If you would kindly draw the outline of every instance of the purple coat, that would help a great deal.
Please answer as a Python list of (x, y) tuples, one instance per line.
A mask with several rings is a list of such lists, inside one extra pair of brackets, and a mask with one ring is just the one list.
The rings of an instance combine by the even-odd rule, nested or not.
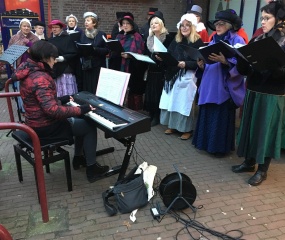
[[(231, 97), (237, 106), (242, 106), (245, 94), (245, 89), (244, 76), (239, 74), (236, 68), (236, 58), (229, 58), (227, 59), (231, 66), (229, 67), (221, 63), (207, 64), (205, 66), (200, 86), (198, 90), (199, 94), (199, 98), (198, 105), (202, 105), (208, 103), (221, 104), (228, 100)], [(225, 37), (224, 41), (228, 41), (232, 46), (238, 43), (245, 44), (244, 39), (233, 31), (229, 31), (227, 36)], [(210, 45), (215, 43), (214, 37), (213, 40), (209, 43)]]

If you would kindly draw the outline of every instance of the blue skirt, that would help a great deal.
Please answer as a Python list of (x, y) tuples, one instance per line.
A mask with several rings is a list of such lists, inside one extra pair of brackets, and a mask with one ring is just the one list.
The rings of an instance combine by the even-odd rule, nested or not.
[(215, 104), (205, 104), (199, 106), (199, 113), (192, 143), (197, 149), (204, 150), (210, 153), (228, 153), (236, 148), (235, 147), (235, 107), (232, 101), (229, 100), (219, 105)]

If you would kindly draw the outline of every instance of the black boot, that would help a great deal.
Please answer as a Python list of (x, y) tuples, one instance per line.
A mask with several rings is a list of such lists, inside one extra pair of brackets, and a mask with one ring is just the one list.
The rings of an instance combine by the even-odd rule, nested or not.
[(253, 186), (257, 186), (261, 184), (265, 179), (266, 181), (267, 176), (267, 172), (264, 172), (260, 170), (257, 170), (255, 174), (248, 180), (248, 183)]
[(254, 172), (255, 170), (255, 159), (251, 158), (249, 159), (245, 159), (243, 163), (239, 165), (236, 165), (232, 166), (232, 171), (236, 173), (249, 172)]
[(257, 186), (261, 184), (265, 179), (266, 181), (267, 175), (267, 171), (268, 171), (271, 160), (271, 158), (267, 157), (264, 158), (264, 163), (262, 164), (258, 164), (258, 168), (256, 172), (248, 181), (249, 184), (253, 186)]
[(82, 156), (74, 156), (72, 163), (74, 171), (75, 170), (77, 170), (81, 167), (79, 166), (86, 167), (86, 160), (84, 155), (80, 155)]
[(95, 164), (86, 167), (86, 172), (87, 178), (90, 183), (95, 182), (95, 181), (100, 179), (103, 175), (109, 171), (109, 166), (102, 166), (96, 162)]

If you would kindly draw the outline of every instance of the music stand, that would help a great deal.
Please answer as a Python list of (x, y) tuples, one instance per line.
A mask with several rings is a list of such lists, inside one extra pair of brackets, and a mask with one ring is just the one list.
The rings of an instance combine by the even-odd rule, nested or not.
[[(15, 45), (13, 45), (6, 49), (0, 57), (0, 62), (2, 62), (9, 65), (9, 67), (20, 57), (30, 48), (26, 46)], [(17, 110), (19, 121), (20, 122), (22, 123), (20, 111), (18, 99), (18, 97), (15, 97), (16, 104), (17, 106)], [(14, 81), (12, 81), (13, 87), (14, 92), (16, 92), (16, 87)], [(10, 132), (6, 135), (8, 136)]]
[(26, 46), (15, 45), (13, 45), (6, 49), (0, 57), (0, 61), (11, 65), (21, 56), (30, 48)]

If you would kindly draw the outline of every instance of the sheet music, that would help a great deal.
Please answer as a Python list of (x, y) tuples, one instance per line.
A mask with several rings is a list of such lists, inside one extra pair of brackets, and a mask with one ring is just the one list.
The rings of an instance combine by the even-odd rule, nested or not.
[(154, 35), (154, 39), (153, 50), (155, 52), (167, 52), (167, 49), (159, 39), (155, 36)]
[(149, 63), (156, 64), (149, 56), (141, 54), (130, 52), (124, 52), (131, 55), (136, 59), (140, 61), (148, 62)]
[(96, 96), (99, 97), (103, 98), (118, 105), (123, 105), (126, 92), (130, 76), (130, 74), (128, 73), (118, 71), (105, 68), (101, 68), (97, 87)]

